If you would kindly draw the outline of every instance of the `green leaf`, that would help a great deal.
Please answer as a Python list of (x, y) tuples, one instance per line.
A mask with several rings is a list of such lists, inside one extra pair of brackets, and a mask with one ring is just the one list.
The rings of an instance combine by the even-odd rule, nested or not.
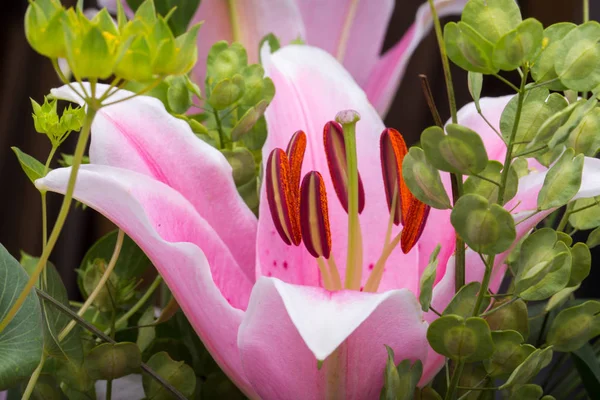
[(498, 69), (494, 67), (491, 60), (493, 52), (493, 44), (484, 38), (469, 25), (463, 22), (448, 22), (444, 28), (444, 40), (448, 56), (452, 62), (467, 71), (485, 74), (494, 74), (498, 72)]
[(231, 138), (233, 142), (240, 140), (244, 134), (250, 131), (264, 114), (268, 105), (267, 101), (263, 100), (255, 106), (248, 109), (238, 122), (233, 128), (231, 132)]
[(565, 123), (558, 128), (548, 142), (548, 146), (552, 148), (564, 142), (577, 127), (586, 115), (590, 113), (598, 104), (598, 100), (594, 97), (590, 97), (589, 99), (577, 102), (572, 112), (568, 113), (568, 118)]
[(600, 108), (595, 107), (586, 114), (585, 114), (579, 123), (568, 136), (566, 143), (565, 143), (567, 147), (571, 147), (575, 150), (576, 154), (583, 154), (591, 157), (595, 156), (600, 148), (600, 135), (597, 134), (600, 130)]
[[(544, 30), (544, 36), (541, 55), (531, 68), (531, 72), (532, 76), (536, 82), (546, 82), (558, 78), (554, 66), (555, 59), (557, 58), (561, 40), (572, 30), (577, 26), (575, 24), (567, 22), (562, 22), (550, 26)], [(556, 81), (546, 86), (549, 90), (566, 90), (565, 86), (560, 81)]]
[[(532, 143), (528, 146), (528, 142), (532, 142), (538, 133), (543, 124), (551, 117), (568, 106), (567, 100), (559, 94), (554, 93), (550, 94), (547, 88), (540, 87), (527, 91), (523, 100), (523, 107), (516, 134), (515, 141), (521, 143), (514, 146), (513, 149), (516, 153), (526, 152), (537, 148), (546, 143), (536, 140), (535, 145)], [(509, 102), (502, 113), (500, 123), (500, 129), (504, 138), (508, 141), (512, 134), (514, 127), (518, 102), (518, 96), (514, 96)], [(528, 154), (529, 158), (536, 154)]]
[(599, 245), (600, 245), (600, 227), (595, 229), (589, 234), (589, 235), (586, 242), (589, 248), (593, 248)]
[(192, 106), (192, 93), (188, 90), (187, 77), (183, 76), (177, 76), (171, 78), (166, 81), (169, 86), (167, 92), (167, 100), (169, 108), (176, 114), (183, 114)]
[(436, 126), (428, 128), (421, 134), (421, 145), (429, 162), (436, 168), (443, 171), (459, 174), (468, 175), (476, 174), (484, 170), (488, 161), (487, 153), (481, 137), (474, 131), (466, 127), (456, 124), (448, 124), (445, 128), (448, 135), (444, 134), (444, 130)]
[(494, 346), (488, 324), (482, 319), (477, 317), (473, 317), (465, 319), (456, 315), (447, 315), (439, 318), (432, 322), (428, 328), (427, 337), (432, 348), (438, 353), (457, 361), (472, 362), (481, 361), (490, 357), (494, 350)]
[(107, 343), (103, 343), (92, 349), (85, 359), (85, 364), (91, 379), (100, 380), (116, 379), (139, 371), (142, 362), (140, 350), (135, 343), (122, 342), (117, 344)]
[(432, 299), (432, 295), (433, 287), (436, 275), (438, 261), (437, 257), (441, 248), (442, 247), (438, 244), (430, 256), (429, 263), (423, 272), (420, 280), (420, 284), (419, 301), (424, 312), (429, 311), (430, 305)]
[[(484, 170), (480, 172), (477, 176), (470, 176), (464, 183), (464, 194), (476, 194), (485, 197), (490, 203), (496, 203), (498, 199), (499, 185), (503, 168), (503, 164), (495, 160), (489, 160)], [(517, 193), (519, 177), (517, 172), (516, 161), (510, 167), (504, 195), (504, 203), (510, 201)]]
[[(147, 362), (148, 366), (171, 385), (177, 389), (186, 396), (191, 396), (194, 392), (196, 385), (196, 377), (193, 369), (182, 361), (175, 361), (165, 352), (159, 352), (151, 357)], [(144, 391), (148, 400), (170, 400), (173, 396), (164, 387), (149, 376), (145, 374), (143, 377), (143, 383)]]
[[(583, 102), (579, 101), (571, 104), (551, 116), (542, 123), (530, 144), (526, 147), (532, 149), (539, 148), (544, 145), (549, 146), (549, 142), (558, 143), (558, 141), (552, 141), (558, 132), (563, 140), (570, 132), (576, 125), (568, 121), (577, 107), (582, 106)], [(557, 149), (557, 147), (553, 146), (551, 148)]]
[(563, 305), (580, 286), (578, 283), (577, 285), (573, 286), (566, 287), (562, 289), (553, 295), (547, 302), (545, 307), (545, 311), (548, 312)]
[[(0, 390), (4, 390), (29, 377), (40, 361), (43, 349), (42, 318), (40, 304), (36, 294), (32, 291), (10, 323), (0, 333)], [(28, 275), (18, 262), (12, 257), (4, 247), (0, 244), (0, 315), (4, 318), (28, 280)]]
[(431, 165), (427, 159), (423, 150), (417, 147), (412, 147), (404, 158), (402, 168), (403, 177), (411, 193), (418, 199), (434, 208), (441, 209), (446, 209), (451, 208), (450, 200), (442, 182), (439, 171)]
[(523, 242), (518, 263), (518, 271), (515, 281), (515, 293), (525, 300), (543, 300), (548, 298), (564, 288), (568, 283), (571, 272), (571, 256), (569, 247), (558, 239), (556, 232), (548, 228), (543, 228), (533, 233)]
[(503, 376), (512, 373), (519, 365), (523, 363), (528, 356), (536, 350), (534, 346), (527, 344), (523, 344), (524, 340), (520, 333), (513, 330), (492, 331), (492, 337), (494, 344), (495, 350), (492, 356), (489, 360), (484, 361), (485, 368), (489, 375), (493, 377)]
[(543, 393), (543, 389), (539, 385), (533, 384), (527, 384), (523, 385), (514, 387), (511, 393), (509, 400), (539, 400)]
[(553, 346), (558, 351), (568, 352), (576, 350), (582, 347), (591, 339), (600, 334), (600, 302), (596, 301), (587, 301), (585, 303), (563, 310), (556, 316), (550, 328), (546, 339), (548, 344)]
[(459, 198), (452, 211), (451, 216), (451, 222), (457, 232), (465, 241), (470, 248), (477, 252), (487, 254), (499, 254), (509, 249), (516, 237), (516, 232), (513, 217), (507, 210), (497, 204), (490, 204), (486, 198), (475, 194), (467, 194)]
[(231, 78), (227, 78), (217, 83), (211, 92), (208, 102), (215, 110), (222, 110), (232, 105), (244, 95), (245, 87), (245, 83), (244, 79), (241, 75), (237, 74)]
[(600, 205), (599, 203), (600, 197), (595, 197), (593, 198), (585, 198), (576, 200), (573, 204), (569, 206), (571, 208), (571, 212), (569, 216), (569, 223), (575, 228), (579, 230), (584, 230), (593, 229), (600, 226)]
[(552, 361), (552, 347), (548, 347), (543, 349), (537, 349), (530, 354), (512, 373), (506, 382), (500, 386), (500, 390), (518, 385), (526, 384), (532, 379), (545, 367)]
[(487, 40), (493, 44), (497, 43), (502, 37), (510, 31), (518, 27), (522, 20), (521, 14), (518, 4), (513, 0), (469, 0), (465, 6), (462, 13), (461, 20), (471, 26)]
[[(62, 341), (57, 340), (60, 333), (71, 321), (70, 318), (55, 307), (41, 300), (41, 307), (43, 320), (44, 352), (48, 356), (60, 359), (68, 363), (72, 363), (74, 368), (80, 367), (83, 361), (83, 349), (80, 334), (80, 329), (77, 325)], [(67, 291), (62, 280), (60, 275), (53, 264), (48, 262), (45, 268), (45, 281), (43, 287), (41, 282), (44, 278), (40, 279), (35, 287), (41, 288), (57, 301), (68, 307), (70, 306)], [(37, 265), (39, 258), (30, 256), (22, 252), (21, 264), (29, 274), (33, 271)]]
[(485, 318), (489, 325), (492, 331), (501, 330), (511, 330), (516, 331), (522, 335), (526, 340), (529, 336), (529, 323), (527, 305), (523, 300), (519, 299), (507, 305), (504, 305), (512, 300), (507, 298), (500, 301), (495, 302), (489, 314)]
[(471, 95), (474, 101), (475, 106), (477, 111), (481, 112), (480, 104), (479, 103), (481, 95), (482, 88), (483, 76), (481, 73), (473, 72), (468, 72), (468, 88)]
[(571, 352), (572, 360), (579, 373), (582, 382), (590, 398), (600, 398), (600, 364), (596, 356), (593, 348), (590, 344), (586, 344), (581, 348)]
[(588, 91), (593, 89), (600, 84), (600, 39), (600, 24), (595, 21), (589, 21), (569, 31), (560, 42), (556, 55), (555, 62), (555, 69), (561, 81), (567, 88), (578, 91)]
[(569, 282), (567, 286), (571, 286), (570, 287), (578, 285), (589, 275), (591, 269), (592, 257), (591, 253), (589, 249), (586, 244), (582, 243), (576, 243), (571, 249), (572, 260), (571, 273)]
[[(458, 315), (464, 318), (472, 315), (474, 310), (477, 296), (480, 290), (481, 284), (478, 282), (471, 282), (460, 288), (460, 290), (455, 294), (443, 313), (443, 315)], [(479, 312), (485, 310), (489, 304), (489, 301), (484, 301), (481, 306)]]
[(502, 70), (511, 71), (520, 67), (533, 61), (538, 53), (542, 44), (544, 29), (542, 24), (537, 20), (533, 18), (529, 18), (520, 23), (516, 28), (503, 35), (494, 47), (493, 60), (494, 65)]
[(580, 189), (583, 170), (584, 156), (580, 154), (576, 156), (574, 150), (569, 147), (563, 154), (555, 164), (549, 170), (545, 178), (543, 186), (538, 195), (537, 204), (539, 210), (546, 210), (552, 208), (559, 207), (569, 202)]
[(21, 166), (23, 170), (31, 182), (34, 183), (38, 179), (44, 176), (45, 166), (36, 159), (24, 153), (16, 147), (10, 147), (16, 155)]
[[(125, 235), (119, 256), (113, 272), (120, 280), (128, 280), (142, 276), (148, 267), (152, 265), (150, 261), (140, 248), (135, 243), (132, 239)], [(89, 267), (93, 265), (95, 260), (100, 259), (108, 263), (113, 253), (117, 238), (118, 231), (114, 230), (101, 238), (88, 250), (83, 259), (80, 268), (80, 272), (85, 273)], [(90, 294), (82, 287), (81, 274), (78, 283), (83, 294)]]
[(252, 179), (256, 177), (256, 162), (252, 153), (248, 149), (239, 147), (232, 150), (222, 150), (223, 154), (230, 164), (232, 168), (234, 183), (235, 181), (236, 186), (240, 186), (251, 181)]
[[(225, 41), (221, 41), (214, 44), (210, 50), (207, 57), (206, 88), (211, 88), (219, 82), (225, 79), (231, 78), (248, 64), (248, 60), (246, 51), (242, 45), (238, 43), (234, 43), (230, 45)], [(211, 93), (207, 93), (209, 98)]]
[(142, 353), (149, 346), (156, 337), (155, 328), (152, 326), (145, 326), (154, 323), (154, 306), (150, 305), (143, 313), (138, 320), (137, 325), (141, 327), (138, 330), (138, 334), (136, 344)]
[(418, 360), (413, 364), (410, 359), (404, 360), (396, 366), (394, 363), (394, 353), (392, 349), (386, 345), (388, 355), (384, 377), (384, 385), (381, 392), (380, 399), (391, 400), (412, 400), (414, 392), (421, 377), (423, 369), (422, 361)]

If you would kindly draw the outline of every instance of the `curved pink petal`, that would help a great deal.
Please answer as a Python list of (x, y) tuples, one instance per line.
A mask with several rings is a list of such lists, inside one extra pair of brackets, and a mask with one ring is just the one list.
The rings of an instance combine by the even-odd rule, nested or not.
[[(252, 283), (240, 268), (226, 246), (209, 225), (182, 195), (166, 185), (142, 174), (124, 169), (100, 165), (84, 165), (80, 169), (74, 194), (75, 198), (101, 213), (126, 232), (145, 252), (161, 274), (201, 339), (218, 363), (240, 388), (250, 394), (252, 390), (243, 374), (236, 344), (236, 334), (249, 298)], [(36, 181), (38, 189), (64, 193), (71, 170), (70, 168), (61, 168), (51, 172), (45, 177)]]
[[(252, 280), (255, 275), (255, 243), (257, 220), (238, 193), (233, 180), (231, 166), (220, 152), (195, 136), (187, 123), (170, 115), (159, 100), (146, 96), (139, 96), (122, 102), (101, 108), (93, 121), (90, 157), (92, 163), (109, 165), (139, 172), (152, 177), (170, 186), (179, 192), (191, 202), (202, 217), (207, 221), (228, 247), (238, 263)], [(64, 86), (51, 92), (57, 98), (77, 99), (68, 87)], [(130, 96), (132, 92), (120, 91), (109, 102)], [(97, 92), (102, 93), (107, 89), (107, 85), (98, 85)]]
[[(209, 50), (217, 41), (240, 42), (247, 49), (249, 62), (254, 63), (258, 62), (259, 44), (263, 37), (270, 33), (276, 34), (283, 46), (293, 40), (305, 37), (304, 25), (295, 0), (238, 0), (230, 2), (222, 0), (202, 0), (191, 23), (204, 22), (198, 37), (198, 61), (193, 71), (193, 75), (198, 83), (204, 82), (206, 69), (206, 60)], [(236, 28), (233, 27), (232, 21), (235, 21)], [(235, 7), (232, 13), (231, 7)]]
[[(330, 54), (318, 48), (304, 45), (289, 45), (270, 55), (266, 45), (262, 57), (268, 75), (274, 82), (278, 92), (266, 113), (269, 134), (263, 150), (263, 160), (267, 159), (270, 152), (276, 147), (285, 149), (292, 134), (301, 128), (307, 135), (307, 147), (303, 167), (303, 174), (313, 170), (321, 171), (326, 186), (334, 257), (343, 279), (346, 262), (347, 230), (347, 215), (336, 196), (327, 165), (323, 142), (323, 126), (341, 110), (353, 109), (359, 112), (361, 116), (356, 132), (359, 170), (362, 175), (366, 197), (365, 206), (360, 218), (363, 235), (363, 285), (382, 251), (389, 218), (381, 171), (379, 137), (385, 127), (379, 116), (348, 72)], [(302, 246), (296, 247), (286, 246), (277, 234), (267, 204), (265, 188), (261, 192), (261, 201), (257, 248), (258, 266), (261, 275), (278, 277), (286, 282), (319, 286), (319, 275), (316, 262)], [(398, 249), (390, 256), (379, 290), (383, 291), (395, 288), (410, 288), (415, 294), (418, 288), (418, 250), (411, 251), (407, 256)]]
[[(385, 115), (388, 111), (402, 79), (410, 58), (420, 42), (430, 30), (433, 22), (429, 4), (425, 3), (419, 9), (416, 16), (415, 22), (396, 45), (382, 56), (373, 67), (368, 70), (367, 80), (362, 84), (370, 100), (381, 115)], [(437, 14), (441, 17), (453, 14), (459, 14), (468, 0), (435, 0)]]
[[(376, 294), (349, 291), (329, 292), (323, 289), (291, 285), (272, 278), (260, 278), (253, 291), (248, 309), (239, 330), (238, 343), (246, 376), (256, 389), (260, 397), (267, 399), (325, 399), (335, 394), (334, 398), (361, 399), (378, 398), (382, 386), (386, 359), (385, 344), (395, 351), (396, 362), (406, 359), (425, 359), (427, 346), (426, 333), (427, 327), (414, 294), (406, 290), (397, 290)], [(325, 359), (320, 370), (317, 366), (317, 359)], [(331, 377), (337, 374), (337, 380)]]
[(128, 4), (126, 0), (97, 0), (98, 6), (100, 8), (107, 8), (107, 10), (113, 14), (117, 12), (117, 5), (119, 1), (120, 1), (123, 6), (124, 9), (128, 16), (132, 16), (133, 12)]
[(310, 45), (324, 49), (338, 59), (354, 77), (361, 87), (366, 82), (370, 71), (379, 58), (386, 32), (394, 7), (394, 0), (380, 0), (375, 3), (369, 1), (351, 0), (303, 0), (297, 2), (306, 28), (306, 42)]

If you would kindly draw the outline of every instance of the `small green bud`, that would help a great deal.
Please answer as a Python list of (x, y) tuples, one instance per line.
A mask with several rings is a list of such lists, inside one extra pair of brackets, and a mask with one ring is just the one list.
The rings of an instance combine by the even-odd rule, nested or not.
[(24, 24), (26, 38), (33, 49), (44, 56), (55, 59), (66, 55), (63, 29), (63, 20), (65, 15), (65, 11), (59, 0), (38, 0), (30, 3), (26, 11)]

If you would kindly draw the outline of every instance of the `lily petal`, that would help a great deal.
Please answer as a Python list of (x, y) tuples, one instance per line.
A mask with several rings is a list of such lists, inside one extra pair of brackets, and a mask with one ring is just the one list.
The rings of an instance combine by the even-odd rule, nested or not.
[[(263, 150), (263, 161), (267, 158), (273, 148), (285, 149), (293, 133), (300, 129), (307, 134), (307, 145), (303, 167), (303, 174), (313, 170), (321, 172), (326, 186), (332, 242), (332, 253), (342, 276), (345, 270), (347, 238), (347, 215), (336, 195), (329, 171), (323, 141), (323, 128), (327, 122), (333, 120), (338, 112), (345, 109), (354, 109), (362, 116), (356, 127), (358, 165), (360, 174), (375, 177), (364, 180), (365, 208), (359, 218), (363, 232), (369, 232), (363, 236), (363, 284), (368, 277), (369, 268), (376, 263), (383, 249), (389, 216), (381, 171), (379, 136), (384, 128), (382, 121), (350, 74), (330, 54), (319, 48), (303, 45), (289, 45), (270, 55), (268, 45), (263, 48), (262, 58), (266, 71), (277, 87), (277, 93), (266, 113), (269, 134)], [(261, 201), (257, 245), (258, 267), (261, 275), (277, 277), (289, 283), (320, 285), (317, 263), (303, 246), (293, 247), (286, 246), (278, 237), (269, 212), (265, 188), (261, 192)], [(419, 261), (416, 249), (405, 256), (398, 248), (388, 259), (386, 271), (383, 276), (380, 291), (401, 287), (409, 288), (416, 294), (419, 278), (417, 268), (411, 268)]]
[(207, 56), (210, 49), (217, 41), (239, 42), (243, 44), (248, 53), (248, 59), (250, 63), (258, 63), (259, 44), (262, 38), (270, 33), (275, 33), (282, 45), (296, 39), (305, 37), (305, 32), (298, 6), (294, 0), (238, 0), (231, 2), (220, 0), (202, 0), (191, 23), (204, 22), (198, 40), (198, 61), (193, 71), (194, 76), (197, 82), (203, 82), (205, 78)]
[[(255, 242), (257, 219), (238, 194), (233, 179), (231, 166), (219, 151), (196, 137), (187, 123), (170, 115), (159, 100), (148, 96), (138, 96), (131, 99), (101, 108), (93, 121), (90, 159), (92, 163), (124, 168), (150, 176), (170, 186), (189, 200), (200, 214), (219, 235), (250, 279), (255, 277)], [(64, 86), (51, 92), (55, 97), (74, 101), (83, 102), (69, 87)], [(123, 89), (108, 101), (121, 100), (134, 94)], [(104, 93), (109, 85), (97, 85), (97, 92)]]
[[(257, 390), (260, 397), (271, 399), (289, 399), (296, 398), (325, 399), (329, 395), (336, 394), (335, 398), (364, 399), (377, 397), (381, 389), (386, 358), (385, 344), (394, 350), (397, 362), (406, 359), (425, 359), (427, 346), (426, 333), (427, 327), (414, 294), (405, 289), (373, 294), (350, 291), (329, 292), (319, 288), (291, 285), (274, 278), (260, 278), (253, 291), (249, 306), (239, 331), (238, 343), (246, 376)], [(321, 368), (317, 368), (317, 360), (325, 360)]]
[[(166, 185), (142, 174), (124, 169), (100, 165), (83, 165), (79, 172), (75, 189), (74, 198), (100, 212), (127, 233), (148, 256), (165, 280), (179, 304), (207, 348), (222, 368), (246, 394), (251, 394), (252, 390), (243, 374), (236, 344), (236, 333), (250, 294), (252, 283), (240, 269), (230, 252), (211, 227), (182, 195)], [(61, 168), (52, 171), (45, 177), (36, 181), (38, 189), (65, 193), (71, 169)]]
[[(388, 111), (396, 93), (401, 80), (404, 74), (410, 58), (423, 38), (428, 34), (433, 22), (429, 4), (425, 2), (418, 10), (414, 24), (410, 27), (401, 40), (391, 49), (383, 55), (370, 71), (367, 79), (363, 86), (370, 100), (380, 114), (385, 115)], [(460, 13), (468, 0), (437, 0), (435, 3), (438, 14), (441, 17)]]
[(352, 0), (303, 0), (297, 2), (306, 28), (306, 43), (324, 49), (338, 59), (354, 77), (361, 87), (367, 80), (370, 72), (379, 57), (387, 29), (394, 7), (394, 0), (378, 0), (375, 5), (368, 1)]

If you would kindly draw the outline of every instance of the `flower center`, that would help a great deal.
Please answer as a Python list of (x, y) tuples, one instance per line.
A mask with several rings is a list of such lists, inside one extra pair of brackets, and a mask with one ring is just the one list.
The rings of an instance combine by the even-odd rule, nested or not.
[[(321, 173), (312, 170), (300, 181), (302, 167), (307, 140), (304, 131), (297, 131), (292, 137), (285, 152), (279, 148), (274, 149), (267, 159), (265, 181), (270, 212), (277, 231), (285, 244), (299, 246), (302, 242), (308, 251), (317, 261), (325, 288), (329, 290), (342, 290), (342, 281), (333, 257), (326, 188)], [(335, 192), (348, 217), (348, 235), (345, 279), (343, 288), (359, 291), (362, 279), (363, 265), (363, 255), (362, 236), (359, 217), (365, 206), (365, 192), (358, 169), (356, 142), (356, 125), (360, 118), (356, 111), (349, 110), (338, 113), (336, 121), (326, 123), (323, 132), (325, 153)], [(390, 217), (381, 255), (373, 267), (363, 291), (377, 292), (387, 260), (398, 244), (406, 254), (414, 247), (422, 233), (430, 208), (415, 198), (409, 191), (402, 176), (402, 161), (407, 152), (406, 145), (400, 133), (393, 129), (385, 129), (381, 135), (380, 142), (382, 173)], [(392, 238), (392, 226), (403, 224), (402, 231)]]

